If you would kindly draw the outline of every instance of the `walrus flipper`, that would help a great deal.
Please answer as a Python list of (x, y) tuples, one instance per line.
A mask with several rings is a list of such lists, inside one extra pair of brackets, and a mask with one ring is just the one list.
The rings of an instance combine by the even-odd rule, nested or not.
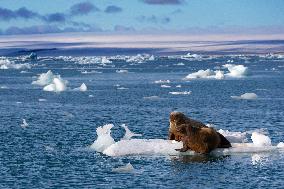
[(217, 132), (220, 138), (220, 145), (219, 143), (218, 148), (228, 148), (232, 147), (231, 143), (221, 134), (218, 132)]

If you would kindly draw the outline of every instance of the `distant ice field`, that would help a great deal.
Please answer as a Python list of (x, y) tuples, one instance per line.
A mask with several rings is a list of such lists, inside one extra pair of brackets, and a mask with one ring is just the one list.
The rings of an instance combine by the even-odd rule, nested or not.
[[(284, 184), (283, 180), (284, 105), (284, 56), (280, 54), (248, 55), (204, 55), (191, 53), (180, 55), (160, 56), (149, 54), (102, 56), (42, 56), (39, 52), (37, 60), (32, 60), (27, 56), (0, 56), (0, 156), (1, 188), (144, 188), (213, 188), (235, 188), (270, 187), (281, 188)], [(190, 152), (181, 155), (174, 150), (182, 145), (168, 140), (169, 116), (171, 111), (180, 111), (192, 118), (212, 126), (229, 138), (234, 144), (232, 149), (225, 151), (220, 150), (207, 156)], [(99, 135), (97, 129), (108, 124), (112, 124), (111, 128), (102, 130)], [(101, 150), (93, 146), (96, 140)], [(99, 137), (101, 133), (105, 133), (108, 137)]]

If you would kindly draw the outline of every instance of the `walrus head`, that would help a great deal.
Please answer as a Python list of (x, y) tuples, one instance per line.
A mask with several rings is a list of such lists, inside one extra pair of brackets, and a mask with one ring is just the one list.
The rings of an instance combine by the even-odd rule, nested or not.
[(178, 126), (186, 122), (187, 117), (182, 113), (180, 112), (171, 112), (170, 117), (170, 129), (176, 131), (177, 126)]

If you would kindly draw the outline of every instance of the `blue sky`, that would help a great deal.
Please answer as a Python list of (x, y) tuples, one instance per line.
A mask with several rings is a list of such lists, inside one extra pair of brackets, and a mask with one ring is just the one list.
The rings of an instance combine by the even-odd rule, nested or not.
[(284, 0), (91, 0), (87, 1), (73, 0), (1, 0), (0, 9), (0, 34), (4, 35), (19, 34), (50, 33), (75, 32), (88, 32), (117, 33), (121, 32), (126, 33), (157, 33), (161, 32), (170, 33), (259, 33), (283, 33), (284, 29)]

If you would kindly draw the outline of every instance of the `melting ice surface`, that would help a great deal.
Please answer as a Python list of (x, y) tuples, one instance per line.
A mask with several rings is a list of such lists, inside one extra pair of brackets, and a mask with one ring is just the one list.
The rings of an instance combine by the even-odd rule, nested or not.
[[(97, 132), (98, 137), (96, 141), (91, 145), (91, 148), (106, 155), (111, 156), (141, 155), (192, 155), (196, 153), (192, 151), (189, 151), (181, 153), (175, 150), (182, 148), (182, 143), (175, 141), (160, 139), (131, 139), (132, 136), (136, 136), (126, 127), (128, 126), (124, 125), (123, 126), (126, 131), (125, 136), (120, 140), (116, 142), (113, 139), (110, 134), (113, 126), (112, 123), (101, 127), (98, 127)], [(284, 147), (281, 142), (276, 146), (272, 146), (271, 141), (269, 137), (257, 132), (253, 132), (251, 138), (253, 143), (245, 143), (246, 140), (245, 133), (225, 131), (220, 129), (219, 132), (225, 136), (232, 144), (231, 148), (220, 149), (216, 149), (210, 153), (217, 155), (225, 155), (239, 153), (244, 153), (267, 152), (274, 151)]]

